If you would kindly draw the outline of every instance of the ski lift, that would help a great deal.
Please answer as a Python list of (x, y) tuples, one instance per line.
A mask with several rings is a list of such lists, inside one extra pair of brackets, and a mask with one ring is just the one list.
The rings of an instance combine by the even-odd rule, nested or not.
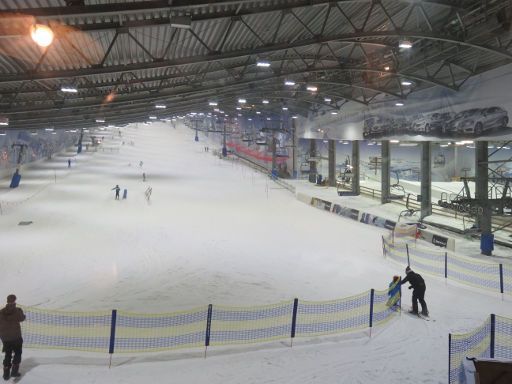
[(400, 183), (399, 176), (399, 172), (397, 171), (393, 171), (395, 174), (397, 181), (396, 183), (391, 185), (390, 187), (390, 191), (389, 198), (395, 200), (399, 200), (403, 199), (406, 195), (405, 189), (404, 188)]
[(400, 212), (398, 219), (398, 223), (400, 220), (400, 218), (404, 217), (409, 217), (414, 216), (418, 211), (419, 213), (420, 209), (414, 209), (409, 206), (410, 199), (411, 193), (409, 193), (407, 194), (406, 203), (406, 210)]
[(445, 155), (443, 154), (440, 154), (436, 155), (433, 162), (434, 164), (434, 168), (440, 168), (444, 167), (446, 162)]

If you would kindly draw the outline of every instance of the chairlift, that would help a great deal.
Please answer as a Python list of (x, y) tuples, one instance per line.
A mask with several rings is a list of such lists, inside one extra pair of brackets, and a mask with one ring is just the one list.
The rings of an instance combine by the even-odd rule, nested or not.
[(391, 185), (390, 188), (390, 192), (389, 197), (390, 199), (399, 200), (403, 199), (406, 195), (406, 193), (404, 188), (400, 183), (399, 176), (399, 172), (397, 171), (393, 171), (395, 174), (397, 181), (396, 183)]

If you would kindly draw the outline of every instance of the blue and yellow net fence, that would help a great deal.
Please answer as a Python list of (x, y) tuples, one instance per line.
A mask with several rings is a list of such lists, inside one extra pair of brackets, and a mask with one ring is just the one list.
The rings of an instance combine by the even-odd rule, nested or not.
[(512, 265), (481, 261), (437, 250), (424, 246), (420, 242), (410, 241), (395, 241), (391, 238), (382, 237), (383, 249), (384, 256), (404, 265), (409, 265), (413, 268), (433, 275), (455, 280), (461, 283), (503, 294), (512, 294)]
[(258, 343), (297, 337), (307, 337), (346, 332), (352, 332), (383, 325), (393, 319), (398, 311), (400, 303), (395, 290), (392, 296), (389, 289), (380, 291), (372, 290), (347, 298), (320, 302), (300, 301), (296, 299), (275, 304), (252, 307), (233, 307), (210, 305), (185, 311), (155, 314), (143, 314), (120, 311), (78, 312), (53, 311), (30, 307), (23, 307), (27, 318), (22, 324), (24, 345), (29, 348), (39, 348), (70, 349), (95, 352), (128, 353), (153, 352), (178, 349), (251, 343)]
[(512, 359), (512, 319), (499, 316), (492, 314), (480, 327), (466, 334), (449, 334), (449, 384), (462, 384), (466, 383), (466, 379), (464, 369), (464, 360), (467, 358), (483, 358)]

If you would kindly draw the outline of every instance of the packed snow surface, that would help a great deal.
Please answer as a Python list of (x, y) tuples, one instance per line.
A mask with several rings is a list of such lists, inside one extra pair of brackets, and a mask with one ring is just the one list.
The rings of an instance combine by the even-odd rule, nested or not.
[[(3, 212), (0, 220), (2, 277), (0, 295), (15, 293), (20, 304), (50, 309), (82, 311), (113, 309), (147, 313), (168, 312), (209, 304), (248, 306), (292, 299), (323, 300), (346, 297), (372, 288), (384, 289), (395, 274), (403, 274), (404, 267), (382, 257), (381, 236), (387, 231), (332, 215), (299, 202), (292, 194), (247, 167), (212, 155), (213, 145), (206, 153), (204, 137), (194, 142), (194, 132), (180, 126), (176, 129), (164, 124), (123, 128), (121, 137), (116, 130), (105, 134), (104, 147), (118, 150), (75, 155), (66, 153), (23, 170), (19, 189), (8, 190), (8, 180), (1, 181), (0, 196)], [(140, 354), (136, 356), (114, 355), (110, 370), (107, 354), (24, 349), (22, 365), (23, 383), (207, 383), (211, 384), (248, 383), (447, 383), (448, 333), (466, 331), (480, 325), (490, 313), (512, 317), (510, 299), (424, 275), (427, 283), (426, 300), (434, 321), (428, 322), (403, 314), (384, 327), (375, 329), (371, 337), (365, 332), (295, 341), (291, 349), (289, 340), (267, 344), (209, 349), (206, 360), (200, 350)], [(128, 192), (128, 199), (116, 201), (112, 189), (117, 184)], [(143, 195), (149, 185), (153, 188), (150, 203)], [(409, 303), (411, 291), (405, 289), (404, 302)], [(32, 221), (31, 225), (19, 226), (20, 221)], [(68, 156), (73, 156), (71, 168), (67, 166)], [(148, 181), (141, 180), (144, 171)]]

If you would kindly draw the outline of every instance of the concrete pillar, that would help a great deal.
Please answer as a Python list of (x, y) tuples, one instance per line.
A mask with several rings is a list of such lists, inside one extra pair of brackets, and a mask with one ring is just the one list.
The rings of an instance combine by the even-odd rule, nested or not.
[(329, 186), (336, 186), (336, 141), (331, 139), (328, 142), (328, 172)]
[[(317, 155), (317, 151), (316, 140), (314, 139), (310, 139), (310, 143), (309, 156), (312, 157), (316, 157)], [(310, 167), (310, 174), (317, 173), (317, 166), (316, 161), (311, 161), (310, 163), (309, 161)]]
[(352, 169), (352, 192), (358, 195), (360, 194), (360, 159), (359, 157), (360, 141), (355, 139), (352, 143), (352, 157), (351, 161)]
[(381, 203), (383, 204), (391, 202), (390, 201), (390, 144), (388, 140), (383, 140), (381, 146), (381, 158), (382, 162), (381, 167)]
[(431, 191), (431, 142), (427, 141), (421, 143), (421, 213), (420, 217), (421, 219), (432, 214)]
[(297, 168), (296, 147), (297, 149), (298, 143), (296, 131), (296, 119), (292, 119), (291, 126), (292, 124), (292, 178), (297, 178), (298, 171)]
[(271, 170), (273, 171), (276, 170), (277, 166), (276, 156), (277, 148), (277, 139), (273, 136), (272, 135), (271, 146), (272, 162), (271, 166), (272, 166)]
[[(492, 219), (491, 217), (492, 211), (488, 201), (488, 141), (476, 141), (475, 162), (476, 160), (475, 169), (475, 186), (476, 192), (475, 197), (477, 200), (477, 206), (482, 208), (482, 214), (477, 214), (477, 223), (481, 233), (482, 237), (487, 236), (492, 234)], [(486, 255), (492, 255), (492, 252), (487, 252)]]

